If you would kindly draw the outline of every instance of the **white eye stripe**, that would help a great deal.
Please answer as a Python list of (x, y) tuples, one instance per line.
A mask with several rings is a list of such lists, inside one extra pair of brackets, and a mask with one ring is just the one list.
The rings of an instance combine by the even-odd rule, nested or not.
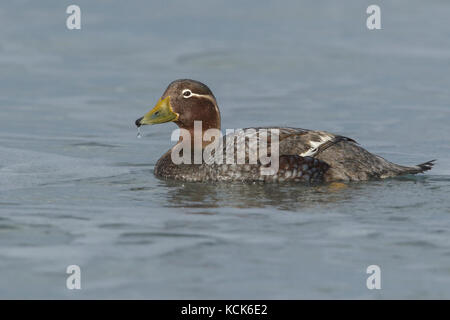
[(214, 102), (214, 100), (211, 95), (206, 95), (193, 93), (190, 89), (184, 89), (182, 92), (183, 98), (198, 97), (206, 98)]
[[(183, 98), (187, 98), (196, 97), (205, 98), (211, 101), (213, 104), (217, 112), (219, 113), (219, 112), (215, 99), (210, 95), (209, 94), (205, 95), (193, 93), (190, 89), (184, 89), (183, 91), (182, 89), (182, 94)], [(185, 96), (185, 92), (186, 93), (189, 92), (189, 93), (190, 94)]]

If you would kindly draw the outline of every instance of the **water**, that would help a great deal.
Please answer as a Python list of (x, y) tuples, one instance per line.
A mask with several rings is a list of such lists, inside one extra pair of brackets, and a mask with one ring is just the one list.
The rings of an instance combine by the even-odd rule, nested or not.
[[(346, 1), (345, 6), (334, 1), (249, 1), (232, 4), (228, 1), (80, 1), (83, 29), (71, 32), (65, 28), (66, 4), (53, 1), (11, 1), (0, 4), (0, 298), (227, 298), (450, 298), (450, 131), (450, 36), (450, 3), (443, 1), (381, 1), (383, 30), (369, 32), (365, 27), (366, 9), (373, 1)], [(175, 126), (168, 124), (145, 128), (142, 139), (137, 139), (134, 121), (152, 108), (170, 81), (186, 77), (203, 81), (211, 87), (221, 107), (223, 128), (278, 125), (327, 130), (354, 138), (369, 150), (400, 164), (415, 164), (438, 158), (435, 168), (425, 175), (339, 186), (196, 184), (157, 180), (152, 172), (157, 159), (171, 146), (170, 135)], [(81, 266), (83, 290), (66, 290), (66, 269), (72, 263)], [(375, 263), (382, 267), (382, 290), (366, 289), (366, 267)]]

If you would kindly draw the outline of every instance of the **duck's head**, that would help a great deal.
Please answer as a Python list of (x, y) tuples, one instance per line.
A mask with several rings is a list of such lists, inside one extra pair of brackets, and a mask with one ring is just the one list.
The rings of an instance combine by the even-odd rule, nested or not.
[(220, 129), (220, 114), (215, 97), (209, 88), (204, 84), (195, 80), (185, 79), (182, 79), (171, 82), (153, 109), (143, 116), (135, 121), (136, 126), (164, 123), (167, 122), (175, 122), (181, 128), (192, 131), (194, 127), (194, 121), (202, 121), (202, 129), (206, 130), (211, 128)]

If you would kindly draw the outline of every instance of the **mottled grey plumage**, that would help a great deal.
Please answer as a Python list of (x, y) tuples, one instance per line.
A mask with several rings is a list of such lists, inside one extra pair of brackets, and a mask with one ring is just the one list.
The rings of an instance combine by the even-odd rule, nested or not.
[[(367, 151), (361, 147), (352, 139), (341, 136), (337, 136), (327, 132), (293, 128), (273, 128), (280, 130), (279, 141), (279, 171), (274, 175), (264, 175), (260, 174), (261, 163), (249, 164), (249, 152), (258, 152), (247, 145), (249, 140), (246, 140), (247, 150), (244, 164), (186, 164), (176, 165), (172, 163), (170, 150), (158, 161), (155, 167), (155, 174), (160, 177), (190, 181), (247, 181), (280, 182), (286, 181), (305, 182), (357, 181), (392, 177), (404, 174), (413, 174), (423, 172), (431, 169), (433, 163), (429, 162), (416, 166), (409, 167), (397, 165)], [(299, 156), (312, 150), (311, 141), (320, 142), (323, 135), (331, 138), (319, 146), (313, 156)], [(223, 146), (224, 160), (225, 156), (228, 137), (224, 137)], [(236, 139), (228, 139), (236, 144), (240, 141)], [(258, 129), (270, 129), (268, 128), (254, 128)]]
[[(261, 175), (261, 167), (270, 165), (263, 165), (259, 160), (252, 165), (249, 160), (257, 150), (249, 141), (244, 134), (248, 128), (238, 131), (223, 138), (223, 155), (225, 159), (227, 145), (236, 151), (236, 145), (241, 141), (245, 141), (246, 145), (245, 160), (244, 164), (208, 164), (204, 162), (200, 164), (174, 164), (171, 159), (171, 150), (165, 153), (158, 161), (155, 166), (155, 175), (162, 178), (189, 181), (242, 181), (281, 182), (285, 181), (306, 182), (357, 181), (387, 178), (407, 174), (414, 174), (423, 172), (431, 169), (434, 160), (415, 166), (403, 166), (395, 164), (367, 151), (352, 139), (323, 131), (318, 131), (296, 128), (254, 128), (256, 132), (260, 129), (279, 129), (279, 169), (274, 175)], [(207, 124), (207, 128), (215, 128), (220, 129), (220, 113), (214, 96), (207, 86), (196, 81), (183, 79), (172, 82), (166, 90), (161, 99), (170, 96), (171, 106), (170, 112), (177, 115), (175, 122), (179, 127), (193, 132), (194, 119)], [(192, 91), (192, 96), (183, 97), (185, 87)], [(144, 124), (141, 117), (135, 122), (138, 126)], [(269, 139), (267, 147), (270, 151), (271, 142)]]

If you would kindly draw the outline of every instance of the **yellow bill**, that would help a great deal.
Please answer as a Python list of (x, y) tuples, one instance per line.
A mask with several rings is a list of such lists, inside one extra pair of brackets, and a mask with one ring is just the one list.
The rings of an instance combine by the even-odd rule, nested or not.
[(154, 108), (142, 117), (136, 120), (135, 124), (139, 127), (143, 125), (149, 125), (163, 123), (178, 120), (179, 114), (173, 111), (172, 107), (170, 103), (170, 96), (165, 97), (167, 98), (160, 99)]

